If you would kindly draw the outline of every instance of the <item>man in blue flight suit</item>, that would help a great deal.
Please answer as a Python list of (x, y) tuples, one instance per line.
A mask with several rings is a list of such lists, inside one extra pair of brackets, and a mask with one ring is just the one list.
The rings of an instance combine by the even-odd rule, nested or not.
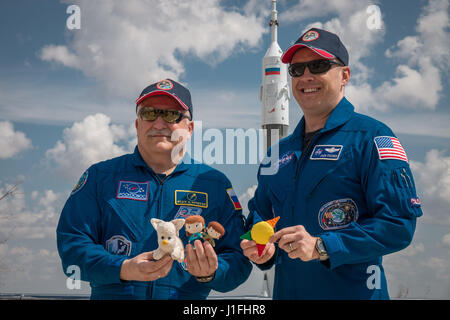
[(407, 156), (401, 144), (390, 129), (379, 121), (354, 112), (354, 107), (344, 96), (344, 88), (350, 78), (347, 50), (337, 35), (317, 28), (312, 28), (303, 34), (282, 56), (282, 63), (289, 63), (293, 95), (303, 111), (304, 115), (293, 133), (268, 150), (268, 159), (274, 152), (274, 148), (278, 148), (279, 157), (274, 160), (278, 170), (274, 175), (264, 175), (262, 171), (268, 164), (261, 164), (258, 174), (258, 187), (248, 206), (249, 210), (248, 227), (257, 222), (279, 216), (278, 229), (259, 257), (254, 241), (244, 240), (240, 243), (245, 255), (264, 271), (275, 265), (274, 299), (389, 299), (386, 279), (382, 264), (382, 256), (398, 251), (408, 246), (413, 237), (417, 218), (422, 214)]
[[(185, 143), (191, 136), (193, 129), (191, 96), (189, 90), (174, 80), (167, 79), (146, 87), (136, 102), (137, 118), (135, 122), (138, 143), (133, 154), (129, 154), (95, 164), (84, 173), (74, 188), (62, 211), (57, 229), (57, 244), (64, 271), (72, 264), (80, 268), (81, 280), (91, 282), (91, 299), (206, 299), (211, 289), (223, 292), (230, 291), (245, 281), (251, 272), (251, 264), (242, 253), (239, 243), (239, 236), (245, 230), (240, 204), (231, 198), (234, 194), (231, 184), (224, 174), (206, 165), (180, 161), (185, 153)], [(226, 234), (216, 245), (215, 249), (207, 242), (196, 241), (189, 245), (183, 228), (179, 234), (185, 245), (186, 260), (182, 263), (174, 261), (167, 255), (159, 260), (153, 259), (153, 252), (158, 245), (156, 232), (150, 222), (151, 218), (158, 218), (167, 221), (177, 218), (185, 218), (192, 215), (200, 215), (207, 221), (218, 221), (226, 230)]]

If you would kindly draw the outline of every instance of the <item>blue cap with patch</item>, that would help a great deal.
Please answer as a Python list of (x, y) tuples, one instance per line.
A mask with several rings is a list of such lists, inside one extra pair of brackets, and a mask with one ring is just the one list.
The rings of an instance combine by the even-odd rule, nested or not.
[(160, 95), (164, 95), (169, 96), (175, 99), (180, 105), (184, 109), (190, 112), (192, 118), (193, 114), (193, 110), (190, 91), (185, 87), (179, 83), (170, 79), (166, 79), (150, 85), (144, 89), (141, 93), (139, 97), (136, 101), (136, 111), (140, 103), (146, 99), (152, 96)]
[(291, 63), (292, 58), (296, 51), (303, 47), (307, 47), (323, 57), (327, 59), (332, 59), (337, 58), (343, 62), (347, 67), (349, 60), (349, 56), (347, 50), (337, 35), (328, 31), (316, 28), (312, 28), (307, 31), (291, 46), (285, 51), (281, 58), (281, 61), (286, 64)]

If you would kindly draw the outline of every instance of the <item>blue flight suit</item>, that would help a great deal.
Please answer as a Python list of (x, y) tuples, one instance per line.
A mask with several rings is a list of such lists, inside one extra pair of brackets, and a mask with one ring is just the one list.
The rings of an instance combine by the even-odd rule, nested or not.
[[(291, 259), (285, 251), (277, 248), (274, 258), (259, 267), (265, 271), (275, 263), (274, 299), (389, 299), (386, 279), (382, 264), (382, 256), (403, 249), (410, 244), (415, 230), (416, 220), (422, 213), (409, 163), (395, 157), (406, 157), (401, 147), (394, 150), (390, 149), (396, 138), (392, 131), (384, 124), (374, 119), (354, 112), (354, 106), (344, 97), (332, 112), (323, 128), (316, 134), (303, 154), (304, 117), (299, 123), (293, 133), (279, 142), (278, 172), (272, 175), (261, 175), (261, 170), (269, 167), (269, 163), (261, 164), (258, 173), (258, 187), (249, 203), (249, 212), (247, 231), (256, 222), (280, 216), (275, 230), (302, 224), (312, 236), (321, 236), (330, 259), (324, 262), (316, 260), (304, 262), (299, 259)], [(268, 151), (268, 158), (275, 151), (273, 146)]]
[[(252, 265), (242, 254), (239, 236), (244, 233), (244, 222), (239, 202), (232, 200), (230, 194), (234, 194), (231, 184), (224, 174), (206, 165), (186, 162), (181, 162), (172, 173), (161, 182), (149, 166), (145, 163), (136, 147), (134, 153), (125, 155), (93, 165), (82, 176), (69, 197), (62, 211), (57, 229), (57, 245), (64, 271), (72, 264), (80, 268), (81, 280), (91, 282), (91, 299), (206, 299), (211, 289), (222, 292), (230, 291), (244, 282), (250, 274)], [(143, 252), (153, 251), (158, 247), (157, 234), (150, 222), (150, 218), (157, 218), (167, 221), (177, 218), (185, 218), (190, 215), (202, 215), (206, 224), (211, 221), (217, 221), (223, 225), (226, 231), (224, 237), (218, 240), (215, 248), (218, 258), (218, 267), (214, 279), (208, 283), (200, 283), (186, 271), (185, 264), (174, 261), (171, 271), (166, 277), (151, 282), (129, 281), (122, 281), (119, 276), (122, 262)], [(186, 246), (188, 240), (184, 226), (180, 231), (180, 237)]]

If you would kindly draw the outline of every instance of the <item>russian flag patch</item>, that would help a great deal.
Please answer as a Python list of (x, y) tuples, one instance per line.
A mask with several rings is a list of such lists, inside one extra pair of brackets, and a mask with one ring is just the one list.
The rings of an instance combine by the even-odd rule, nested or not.
[(236, 210), (241, 210), (242, 208), (242, 207), (233, 189), (234, 188), (229, 188), (227, 189), (226, 189), (228, 196), (229, 194), (230, 199), (232, 202), (235, 209)]
[(276, 68), (276, 67), (274, 68), (266, 68), (265, 71), (265, 75), (280, 75), (280, 68)]

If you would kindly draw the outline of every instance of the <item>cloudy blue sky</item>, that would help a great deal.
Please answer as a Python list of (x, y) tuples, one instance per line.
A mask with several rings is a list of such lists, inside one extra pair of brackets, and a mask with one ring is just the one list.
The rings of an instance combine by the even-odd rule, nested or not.
[[(168, 77), (183, 82), (191, 89), (196, 119), (204, 129), (259, 128), (261, 124), (261, 106), (257, 96), (261, 79), (261, 60), (270, 42), (269, 23), (271, 0), (214, 0), (50, 1), (17, 0), (0, 2), (0, 196), (16, 183), (20, 183), (14, 195), (0, 200), (0, 292), (79, 294), (89, 292), (88, 284), (82, 283), (82, 290), (68, 291), (55, 245), (55, 229), (61, 209), (78, 177), (90, 164), (132, 151), (135, 145), (134, 102), (141, 90), (148, 84)], [(406, 250), (384, 257), (391, 297), (450, 299), (450, 126), (449, 67), (450, 63), (449, 0), (426, 1), (422, 0), (370, 1), (362, 0), (279, 0), (279, 45), (284, 50), (309, 26), (322, 27), (339, 34), (349, 50), (352, 79), (346, 89), (346, 96), (360, 112), (374, 117), (388, 124), (398, 136), (407, 152), (422, 202), (424, 216), (419, 219), (414, 241)], [(212, 164), (228, 175), (244, 207), (255, 188), (257, 164)], [(247, 282), (233, 294), (260, 294), (262, 274), (255, 271)], [(78, 5), (81, 12), (80, 29), (69, 29), (67, 8), (73, 4)], [(301, 110), (292, 98), (290, 105), (290, 132), (301, 117)], [(380, 19), (375, 19), (372, 5), (379, 9)]]

